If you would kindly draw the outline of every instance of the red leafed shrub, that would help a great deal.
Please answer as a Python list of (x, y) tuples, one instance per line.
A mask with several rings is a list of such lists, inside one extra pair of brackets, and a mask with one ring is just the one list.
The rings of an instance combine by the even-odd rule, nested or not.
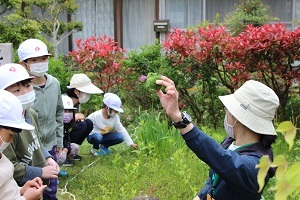
[(121, 62), (124, 58), (124, 50), (118, 47), (112, 38), (105, 36), (99, 38), (93, 37), (88, 38), (84, 41), (80, 39), (76, 40), (76, 45), (77, 49), (69, 53), (69, 54), (83, 72), (93, 72), (93, 79), (100, 88), (106, 92), (110, 88), (114, 87), (125, 80), (119, 75), (120, 72)]
[[(263, 82), (274, 90), (279, 97), (283, 116), (293, 78), (299, 78), (299, 71), (292, 68), (291, 64), (296, 60), (300, 60), (300, 27), (293, 31), (287, 30), (285, 26), (281, 24), (266, 24), (260, 27), (249, 26), (241, 33), (235, 37), (228, 35), (224, 27), (200, 27), (196, 30), (189, 30), (185, 31), (176, 29), (168, 35), (164, 43), (164, 47), (167, 57), (172, 64), (172, 68), (168, 69), (173, 78), (177, 76), (179, 85), (188, 85), (188, 83), (194, 84), (197, 78), (206, 81), (215, 78), (232, 92), (248, 79), (255, 79)], [(182, 81), (182, 75), (189, 77), (186, 83), (180, 84)]]

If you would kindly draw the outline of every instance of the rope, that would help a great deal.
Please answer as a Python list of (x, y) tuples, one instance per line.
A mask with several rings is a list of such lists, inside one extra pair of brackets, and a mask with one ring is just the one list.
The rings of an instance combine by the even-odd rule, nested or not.
[(70, 182), (72, 181), (78, 176), (82, 173), (88, 168), (93, 165), (100, 160), (100, 157), (98, 157), (98, 158), (88, 165), (84, 167), (81, 171), (74, 176), (68, 180), (67, 181), (63, 188), (58, 188), (58, 190), (60, 193), (60, 195), (64, 195), (68, 194), (69, 196), (70, 197), (74, 199), (75, 200), (76, 200), (76, 199), (75, 195), (67, 191), (67, 187), (69, 183)]

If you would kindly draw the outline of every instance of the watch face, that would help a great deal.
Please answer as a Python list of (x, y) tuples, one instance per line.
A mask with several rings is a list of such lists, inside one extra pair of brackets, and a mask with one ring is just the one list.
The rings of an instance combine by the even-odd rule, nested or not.
[(187, 124), (191, 123), (192, 120), (191, 119), (190, 114), (189, 116), (186, 112), (182, 112), (182, 118), (184, 123)]
[(173, 124), (175, 128), (180, 128), (178, 129), (183, 128), (184, 128), (189, 124), (191, 123), (191, 118), (186, 112), (182, 112), (182, 120), (181, 120), (178, 122), (177, 123), (173, 122), (171, 123)]

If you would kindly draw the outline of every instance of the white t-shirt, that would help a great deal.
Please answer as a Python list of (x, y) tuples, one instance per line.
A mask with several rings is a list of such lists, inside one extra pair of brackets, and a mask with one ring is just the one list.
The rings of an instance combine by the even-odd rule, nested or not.
[(115, 116), (115, 117), (107, 119), (104, 118), (102, 114), (102, 110), (99, 110), (94, 112), (87, 117), (89, 119), (93, 122), (93, 129), (91, 133), (90, 134), (100, 133), (100, 134), (104, 135), (111, 132), (116, 132), (120, 133), (124, 136), (124, 140), (127, 145), (129, 146), (133, 144), (133, 141), (125, 128), (120, 121), (120, 119), (118, 115)]

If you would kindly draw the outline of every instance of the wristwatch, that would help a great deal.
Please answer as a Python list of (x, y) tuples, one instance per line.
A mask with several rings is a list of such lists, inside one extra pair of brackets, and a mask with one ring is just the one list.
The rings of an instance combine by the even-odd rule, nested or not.
[(182, 117), (182, 119), (180, 121), (176, 122), (172, 122), (173, 126), (178, 129), (180, 129), (184, 128), (189, 124), (192, 122), (190, 115), (188, 115), (185, 111), (181, 113)]

